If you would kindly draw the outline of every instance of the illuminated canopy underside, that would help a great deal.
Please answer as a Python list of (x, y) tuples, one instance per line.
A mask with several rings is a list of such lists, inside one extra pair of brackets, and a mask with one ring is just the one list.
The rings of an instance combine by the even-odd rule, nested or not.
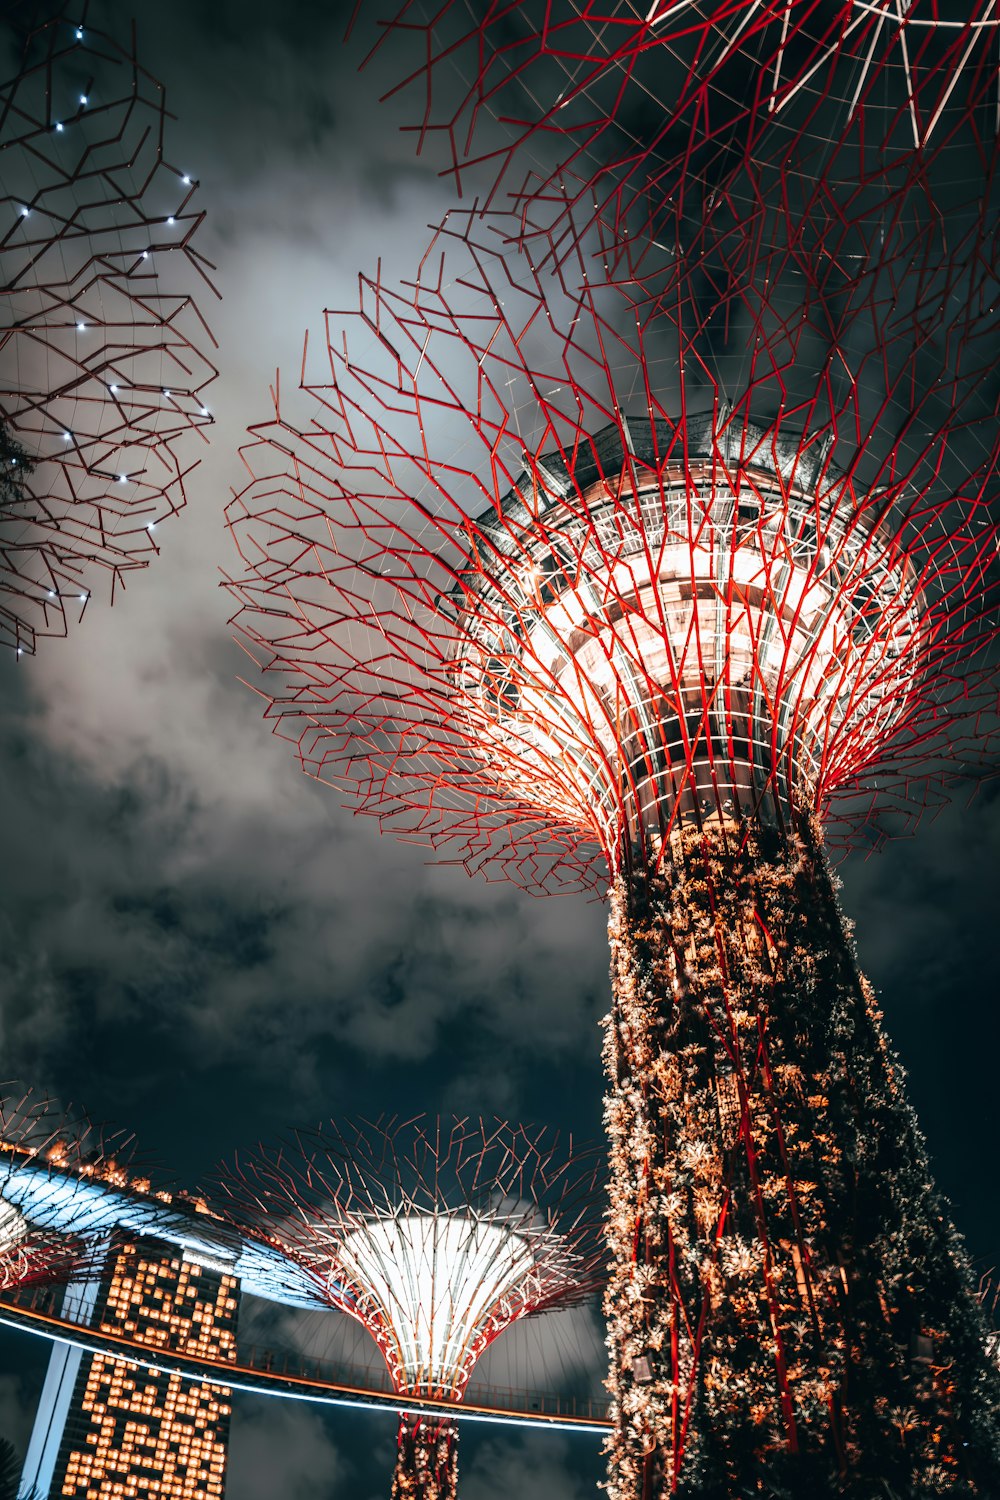
[[(481, 754), (513, 796), (598, 836), (606, 850), (617, 851), (627, 828), (634, 839), (665, 834), (674, 820), (711, 810), (783, 812), (796, 799), (813, 806), (878, 753), (901, 719), (920, 666), (920, 595), (898, 531), (870, 500), (857, 500), (842, 474), (766, 443), (748, 429), (752, 458), (721, 454), (662, 467), (656, 478), (619, 456), (618, 469), (579, 489), (558, 460), (542, 460), (533, 493), (514, 492), (497, 515), (481, 519), (476, 561), (461, 595), (462, 641), (453, 668)], [(597, 450), (614, 428), (594, 439)]]
[(23, 1215), (11, 1204), (0, 1196), (0, 1257), (5, 1256), (23, 1240), (29, 1230)]
[(461, 1395), (481, 1351), (504, 1328), (539, 1304), (544, 1276), (535, 1239), (507, 1228), (500, 1222), (449, 1214), (415, 1214), (374, 1221), (346, 1235), (338, 1251), (336, 1272), (347, 1309), (368, 1327), (381, 1346), (397, 1390), (408, 1393)]
[(42, 1161), (15, 1160), (0, 1178), (0, 1256), (5, 1251), (6, 1213), (15, 1214), (28, 1231), (52, 1237), (74, 1236), (94, 1245), (115, 1228), (163, 1239), (209, 1264), (222, 1263), (232, 1267), (247, 1292), (294, 1307), (315, 1308), (326, 1306), (313, 1281), (284, 1254), (262, 1243), (238, 1235), (211, 1216), (180, 1206), (167, 1206), (154, 1195), (128, 1191), (99, 1178), (58, 1169)]

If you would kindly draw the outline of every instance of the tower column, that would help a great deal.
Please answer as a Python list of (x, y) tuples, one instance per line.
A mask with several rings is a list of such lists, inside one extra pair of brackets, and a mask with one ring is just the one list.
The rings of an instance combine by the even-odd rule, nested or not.
[(718, 818), (675, 834), (661, 872), (635, 867), (613, 884), (611, 918), (613, 1009), (606, 1022), (607, 1118), (611, 1149), (611, 1281), (607, 1295), (614, 1429), (610, 1442), (611, 1500), (773, 1493), (776, 1484), (795, 1494), (906, 1497), (1000, 1494), (996, 1392), (961, 1246), (930, 1180), (925, 1150), (889, 1055), (871, 989), (856, 967), (816, 828), (803, 818), (791, 833)]
[(392, 1500), (457, 1500), (457, 1470), (458, 1426), (453, 1420), (428, 1418), (403, 1413), (399, 1422), (397, 1457), (391, 1492)]

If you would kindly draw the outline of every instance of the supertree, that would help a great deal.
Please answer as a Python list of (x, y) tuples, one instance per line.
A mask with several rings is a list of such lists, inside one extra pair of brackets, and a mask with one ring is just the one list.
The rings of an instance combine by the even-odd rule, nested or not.
[(987, 510), (997, 482), (995, 111), (983, 84), (915, 138), (905, 97), (878, 117), (853, 109), (835, 140), (786, 139), (666, 204), (656, 240), (626, 244), (597, 217), (568, 242), (542, 211), (524, 232), (454, 214), (405, 289), (363, 278), (356, 330), (328, 314), (325, 374), (303, 378), (315, 415), (296, 427), (278, 411), (244, 455), (254, 479), (229, 512), (244, 562), (237, 622), (252, 656), (276, 677), (269, 712), (309, 769), (404, 836), (537, 890), (610, 884), (613, 1007), (605, 1029), (611, 1169), (609, 1320), (615, 1414), (610, 1486), (613, 1496), (796, 1493), (995, 1494), (1000, 1481), (997, 1386), (968, 1272), (837, 905), (820, 823), (843, 844), (875, 841), (910, 824), (996, 728), (997, 536)]
[[(30, 1091), (24, 1094), (0, 1096), (0, 1292), (8, 1294), (39, 1285), (59, 1286), (88, 1280), (96, 1274), (104, 1254), (102, 1227), (84, 1205), (87, 1182), (93, 1179), (121, 1185), (133, 1152), (133, 1138), (125, 1133), (105, 1131), (80, 1117), (58, 1110), (51, 1101)], [(51, 1199), (61, 1199), (57, 1225), (48, 1211), (38, 1217), (20, 1203), (28, 1176), (37, 1179), (40, 1173), (52, 1183)], [(77, 1195), (86, 1225), (74, 1231), (73, 1177), (81, 1184)]]
[(146, 566), (157, 550), (155, 526), (185, 503), (185, 478), (195, 463), (190, 444), (212, 423), (205, 391), (216, 373), (210, 357), (215, 343), (194, 299), (199, 288), (213, 294), (209, 265), (194, 244), (204, 214), (193, 203), (197, 185), (187, 168), (171, 164), (166, 139), (168, 115), (163, 87), (138, 63), (134, 33), (127, 45), (92, 28), (78, 14), (52, 21), (22, 37), (21, 66), (0, 88), (0, 467), (0, 637), (19, 654), (34, 652), (38, 636), (64, 634), (105, 579), (113, 601), (131, 571)]
[[(289, 1144), (238, 1159), (221, 1180), (238, 1226), (282, 1251), (311, 1278), (324, 1302), (358, 1320), (376, 1340), (398, 1395), (461, 1402), (477, 1361), (489, 1345), (515, 1321), (584, 1300), (605, 1283), (606, 1265), (600, 1227), (598, 1163), (594, 1153), (565, 1149), (548, 1133), (495, 1121), (420, 1118), (332, 1125), (309, 1134), (297, 1132)], [(393, 1499), (454, 1500), (457, 1490), (457, 1423), (451, 1419), (406, 1412), (400, 1416)]]

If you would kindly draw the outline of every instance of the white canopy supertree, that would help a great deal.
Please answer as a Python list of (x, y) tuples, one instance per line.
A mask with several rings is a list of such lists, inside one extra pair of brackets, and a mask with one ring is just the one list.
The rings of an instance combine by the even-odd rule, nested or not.
[[(397, 1393), (460, 1402), (479, 1356), (505, 1328), (525, 1317), (582, 1300), (604, 1282), (598, 1159), (594, 1153), (564, 1149), (549, 1134), (503, 1123), (462, 1118), (447, 1122), (422, 1119), (357, 1123), (294, 1136), (293, 1143), (237, 1161), (222, 1183), (244, 1232), (256, 1233), (289, 1256), (316, 1284), (327, 1303), (360, 1321), (377, 1341)], [(402, 1415), (392, 1496), (437, 1500), (456, 1495), (457, 1431), (454, 1421)]]

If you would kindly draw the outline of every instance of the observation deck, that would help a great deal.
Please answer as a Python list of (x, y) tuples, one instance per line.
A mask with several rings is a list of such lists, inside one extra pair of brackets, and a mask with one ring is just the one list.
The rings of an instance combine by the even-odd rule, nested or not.
[(451, 668), (472, 735), (495, 775), (514, 796), (598, 837), (607, 852), (617, 850), (627, 830), (632, 842), (659, 841), (678, 818), (687, 821), (708, 812), (785, 814), (797, 800), (812, 804), (874, 756), (897, 727), (921, 669), (922, 599), (903, 528), (889, 499), (859, 493), (821, 450), (734, 420), (719, 434), (708, 418), (688, 420), (683, 447), (668, 423), (622, 420), (599, 431), (572, 459), (556, 454), (535, 459), (500, 505), (477, 519), (470, 562), (450, 595), (461, 635)]

